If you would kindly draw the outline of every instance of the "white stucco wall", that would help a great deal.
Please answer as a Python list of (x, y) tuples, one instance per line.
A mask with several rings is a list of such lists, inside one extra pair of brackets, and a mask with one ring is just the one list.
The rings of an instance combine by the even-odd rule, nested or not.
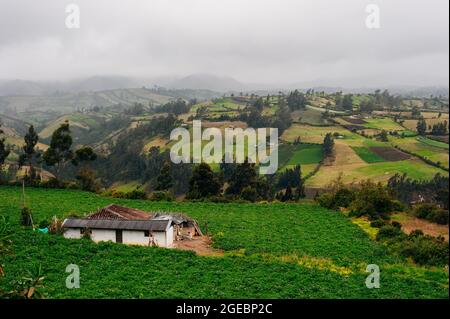
[(174, 232), (173, 226), (170, 226), (166, 232), (166, 247), (171, 247), (173, 244), (173, 240), (175, 235)]
[(127, 244), (138, 245), (148, 245), (149, 243), (149, 237), (144, 236), (144, 231), (137, 231), (123, 230), (123, 243)]
[(64, 231), (64, 237), (66, 238), (73, 239), (77, 239), (81, 238), (81, 236), (80, 229), (69, 228)]
[[(142, 245), (147, 246), (149, 243), (149, 237), (146, 237), (144, 231), (140, 231), (122, 230), (122, 242), (125, 244), (138, 245)], [(172, 226), (165, 232), (153, 232), (154, 241), (158, 247), (171, 247), (173, 244), (174, 234), (174, 230)], [(116, 230), (95, 229), (91, 229), (91, 239), (96, 242), (103, 241), (109, 241), (116, 242)], [(68, 228), (64, 233), (64, 238), (78, 239), (82, 237), (80, 229), (74, 228)]]
[(115, 230), (97, 229), (92, 229), (91, 238), (92, 240), (96, 242), (103, 241), (109, 241), (116, 242), (116, 232)]

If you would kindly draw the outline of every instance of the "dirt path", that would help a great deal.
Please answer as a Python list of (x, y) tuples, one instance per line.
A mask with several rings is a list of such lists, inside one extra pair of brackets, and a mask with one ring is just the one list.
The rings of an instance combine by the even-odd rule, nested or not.
[(196, 238), (191, 240), (187, 240), (175, 241), (173, 246), (175, 249), (186, 250), (194, 251), (197, 255), (202, 256), (223, 256), (223, 251), (211, 247), (211, 239), (207, 236), (202, 236), (204, 237)]

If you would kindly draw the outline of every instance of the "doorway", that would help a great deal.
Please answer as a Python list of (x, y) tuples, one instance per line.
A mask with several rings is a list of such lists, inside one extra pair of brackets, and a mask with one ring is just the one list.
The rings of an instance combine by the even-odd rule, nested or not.
[(122, 230), (116, 230), (116, 243), (122, 243), (123, 241), (123, 239)]

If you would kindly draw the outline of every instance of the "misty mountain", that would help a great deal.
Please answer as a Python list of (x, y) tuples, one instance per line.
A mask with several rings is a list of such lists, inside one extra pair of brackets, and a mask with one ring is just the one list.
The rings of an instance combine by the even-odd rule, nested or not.
[(230, 77), (221, 77), (209, 74), (202, 74), (193, 74), (174, 81), (168, 84), (169, 88), (186, 89), (203, 89), (222, 92), (233, 91), (245, 90), (247, 86), (244, 84)]
[(0, 81), (0, 96), (25, 96), (48, 95), (58, 92), (77, 93), (82, 92), (111, 90), (142, 87), (146, 84), (145, 80), (130, 78), (131, 77), (115, 76), (95, 76), (87, 78), (66, 81), (48, 82), (21, 80), (6, 80)]

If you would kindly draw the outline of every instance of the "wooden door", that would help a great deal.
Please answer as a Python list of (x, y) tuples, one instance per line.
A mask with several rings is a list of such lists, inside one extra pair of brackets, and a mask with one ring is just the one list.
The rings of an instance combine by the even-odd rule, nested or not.
[(116, 230), (116, 243), (122, 243), (123, 241), (123, 237), (122, 230)]

